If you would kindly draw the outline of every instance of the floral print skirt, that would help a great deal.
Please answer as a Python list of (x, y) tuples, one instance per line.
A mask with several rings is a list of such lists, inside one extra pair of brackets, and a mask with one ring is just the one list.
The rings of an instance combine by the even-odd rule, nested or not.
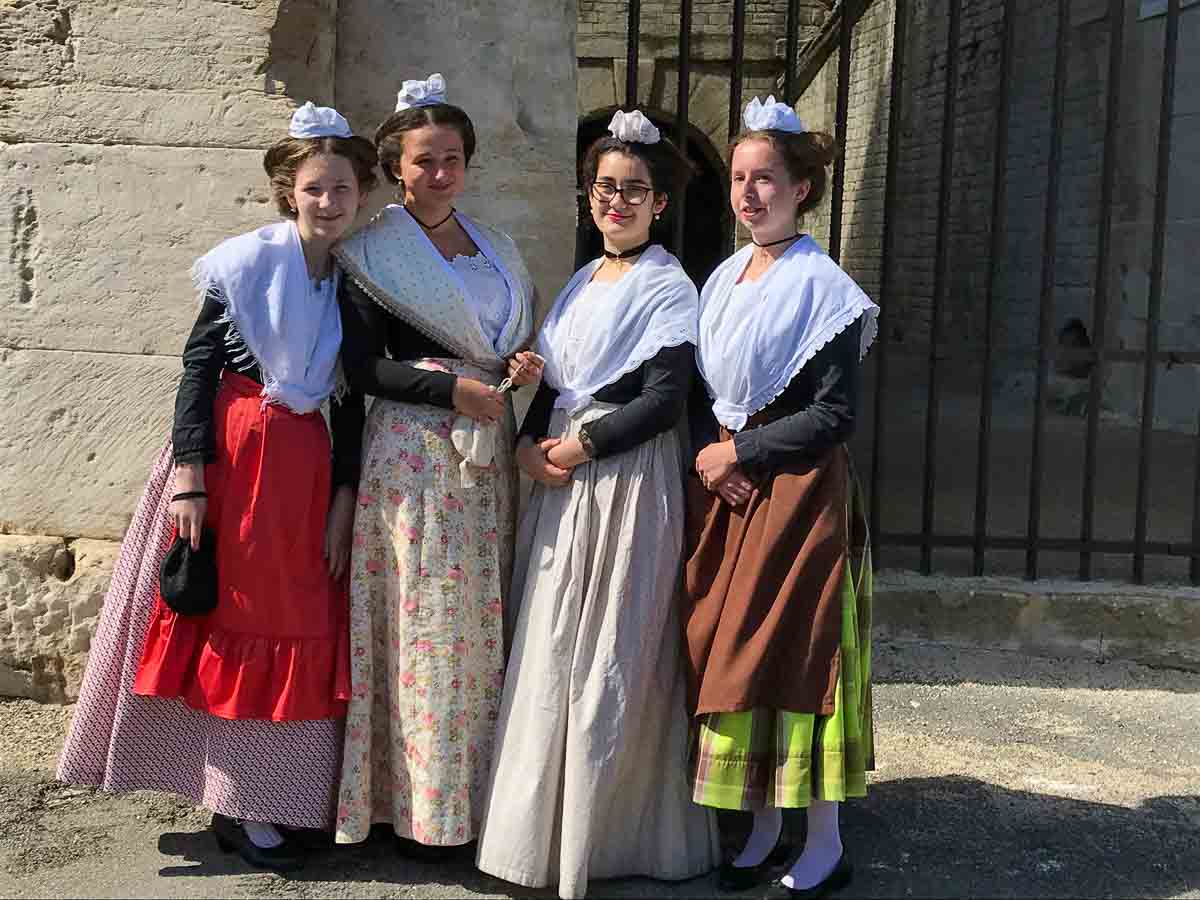
[[(456, 415), (453, 410), (375, 399), (367, 422), (351, 564), (351, 698), (349, 706), (336, 823), (336, 841), (349, 844), (366, 839), (372, 823), (390, 823), (397, 835), (431, 845), (459, 845), (474, 839), (483, 809), (504, 674), (503, 613), (511, 566), (516, 494), (511, 408), (496, 439), (497, 459), (490, 468), (477, 471), (474, 487), (464, 488), (450, 434)], [(480, 379), (482, 371), (460, 361), (439, 360), (437, 365)]]

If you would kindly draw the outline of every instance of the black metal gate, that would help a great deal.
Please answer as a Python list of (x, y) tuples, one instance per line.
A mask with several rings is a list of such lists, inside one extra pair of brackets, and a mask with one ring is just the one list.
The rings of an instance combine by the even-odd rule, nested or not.
[[(1062, 192), (1066, 127), (1072, 0), (1049, 0), (1057, 21), (1049, 22), (1026, 2), (994, 0), (998, 81), (994, 97), (986, 251), (975, 340), (946, 335), (952, 279), (959, 262), (953, 249), (956, 193), (962, 62), (979, 49), (963, 33), (964, 13), (977, 17), (986, 0), (947, 0), (945, 13), (904, 0), (839, 0), (827, 10), (822, 25), (801, 44), (801, 0), (778, 0), (788, 7), (778, 87), (789, 102), (797, 102), (829, 59), (837, 58), (833, 131), (844, 148), (850, 115), (855, 28), (872, 3), (893, 6), (878, 298), (882, 308), (880, 338), (872, 354), (873, 425), (867, 450), (871, 529), (878, 549), (893, 563), (935, 572), (935, 552), (955, 554), (975, 576), (991, 571), (996, 554), (1022, 554), (1025, 578), (1045, 577), (1047, 554), (1061, 561), (1052, 574), (1063, 574), (1062, 553), (1078, 556), (1070, 574), (1094, 579), (1097, 557), (1117, 558), (1134, 582), (1147, 580), (1147, 559), (1187, 561), (1187, 577), (1200, 585), (1200, 440), (1189, 436), (1187, 498), (1190, 533), (1152, 540), (1148, 524), (1155, 462), (1155, 414), (1160, 366), (1196, 366), (1200, 353), (1193, 347), (1161, 348), (1168, 196), (1182, 0), (1166, 0), (1161, 71), (1158, 81), (1151, 246), (1144, 333), (1138, 346), (1118, 344), (1110, 332), (1115, 191), (1127, 30), (1126, 3), (1114, 0), (1092, 16), (1107, 27), (1108, 46), (1097, 210), (1087, 257), (1091, 262), (1089, 320), (1056, 334), (1056, 267), (1061, 247)], [(896, 244), (905, 230), (901, 184), (906, 163), (903, 112), (907, 90), (930, 81), (929, 72), (906, 72), (905, 50), (916, 33), (946, 30), (941, 55), (941, 132), (937, 142), (937, 195), (926, 333), (915, 343), (894, 340), (895, 288), (901, 267)], [(1028, 190), (1030, 172), (1014, 170), (1011, 122), (1029, 119), (1012, 106), (1021, 22), (1031, 28), (1056, 30), (1046, 123), (1045, 174), (1037, 181), (1042, 210), (1021, 227), (1041, 227), (1036, 336), (1024, 342), (1001, 339), (997, 319), (1012, 300), (1001, 285), (1015, 222), (1009, 214), (1012, 186)], [(1114, 461), (1136, 473), (1130, 535), (1100, 537), (1098, 501), (1108, 496), (1101, 480), (1104, 385), (1115, 363), (1141, 366), (1140, 404), (1126, 428), (1136, 435), (1136, 460)], [(977, 384), (977, 408), (970, 411), (974, 464), (974, 491), (962, 501), (971, 508), (953, 528), (938, 526), (939, 481), (947, 453), (963, 455), (951, 441), (966, 431), (963, 415), (951, 423), (944, 412), (948, 382), (961, 392), (964, 384), (955, 360), (964, 360)], [(1086, 387), (1086, 403), (1076, 410), (1083, 450), (1077, 467), (1067, 466), (1079, 504), (1047, 487), (1051, 370), (1072, 372)], [(995, 459), (994, 411), (997, 398), (997, 365), (1000, 360), (1033, 366), (1029, 422), (1022, 433), (1029, 451), (1018, 478), (1008, 478)], [(903, 358), (924, 368), (923, 447), (918, 468), (898, 473), (888, 460), (907, 446), (893, 444), (889, 408), (904, 389), (895, 367)], [(674, 127), (679, 146), (688, 146), (695, 0), (678, 0), (678, 81)], [(748, 0), (730, 0), (728, 138), (740, 129)], [(628, 0), (624, 107), (637, 104), (643, 0)], [(827, 250), (842, 260), (847, 162), (844, 154), (836, 162), (830, 193)], [(901, 483), (919, 494), (919, 526), (897, 528), (886, 515)], [(1024, 527), (998, 526), (991, 518), (996, 505), (1016, 498), (1024, 505)], [(1071, 532), (1045, 533), (1045, 511), (1049, 502), (1070, 507)], [(675, 220), (675, 250), (687, 265), (687, 208)], [(722, 220), (728, 247), (734, 243), (732, 219)], [(1154, 577), (1181, 577), (1184, 573), (1168, 566)]]

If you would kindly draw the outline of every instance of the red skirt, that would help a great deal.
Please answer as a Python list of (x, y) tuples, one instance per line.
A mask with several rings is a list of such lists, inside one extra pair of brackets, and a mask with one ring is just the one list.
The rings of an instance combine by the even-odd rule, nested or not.
[(149, 625), (133, 691), (139, 695), (180, 698), (190, 706), (227, 719), (312, 720), (344, 717), (350, 690), (348, 647), (348, 581), (333, 582), (324, 555), (324, 537), (331, 492), (331, 459), (329, 431), (319, 411), (301, 416), (278, 404), (263, 404), (260, 384), (243, 376), (225, 371), (215, 402), (216, 460), (206, 466), (207, 526), (215, 531), (219, 597), (214, 612), (204, 616), (180, 616), (168, 608), (159, 596)]

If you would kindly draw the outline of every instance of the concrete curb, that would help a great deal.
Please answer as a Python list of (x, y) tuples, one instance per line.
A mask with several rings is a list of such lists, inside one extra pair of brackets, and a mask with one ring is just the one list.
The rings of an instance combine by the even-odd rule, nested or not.
[(1105, 582), (1033, 581), (1003, 577), (953, 578), (884, 570), (876, 574), (874, 632), (879, 638), (932, 641), (944, 644), (1011, 650), (1042, 656), (1123, 659), (1146, 665), (1200, 671), (1200, 589), (1188, 586), (1153, 587)]

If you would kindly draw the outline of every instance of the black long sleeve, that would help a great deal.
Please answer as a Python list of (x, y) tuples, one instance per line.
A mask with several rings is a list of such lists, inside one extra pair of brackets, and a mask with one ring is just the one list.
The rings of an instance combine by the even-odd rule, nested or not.
[[(177, 390), (172, 438), (175, 463), (210, 463), (216, 459), (216, 433), (214, 419), (214, 405), (223, 370), (232, 371), (263, 384), (262, 370), (252, 356), (246, 355), (244, 344), (231, 345), (227, 340), (230, 324), (222, 320), (226, 306), (220, 290), (212, 289), (206, 295), (199, 315), (185, 346), (182, 359), (184, 372)], [(351, 390), (340, 401), (330, 400), (330, 418), (332, 441), (332, 483), (335, 488), (344, 485), (355, 487), (359, 481), (363, 427), (365, 422), (365, 407), (363, 393)]]
[[(623, 404), (622, 408), (586, 424), (583, 428), (592, 444), (595, 459), (615, 455), (635, 447), (674, 427), (686, 409), (694, 366), (694, 348), (690, 343), (664, 348), (638, 368), (596, 392), (593, 398), (599, 402)], [(557, 393), (544, 382), (539, 388), (523, 421), (519, 436), (536, 438), (547, 434)]]
[(365, 398), (361, 392), (351, 389), (339, 400), (330, 399), (330, 419), (332, 447), (332, 484), (335, 489), (342, 486), (357, 488), (360, 479), (363, 436), (366, 415)]
[[(756, 428), (743, 430), (734, 436), (739, 464), (753, 470), (770, 470), (789, 463), (818, 460), (833, 447), (849, 439), (854, 430), (861, 386), (859, 354), (861, 323), (854, 323), (831, 341), (810, 360), (775, 403), (800, 407), (798, 411)], [(798, 404), (789, 395), (796, 391), (811, 396), (810, 402)]]
[(339, 293), (343, 332), (342, 357), (344, 370), (351, 388), (362, 393), (400, 402), (427, 404), (449, 409), (453, 407), (453, 392), (457, 377), (451, 373), (426, 371), (407, 364), (402, 360), (426, 357), (452, 357), (452, 353), (386, 312), (348, 277), (344, 277)]
[[(621, 408), (600, 419), (587, 423), (583, 428), (595, 449), (594, 458), (599, 459), (629, 450), (674, 427), (685, 412), (694, 368), (694, 346), (686, 343), (677, 346), (664, 348), (639, 368), (641, 384), (639, 394)], [(604, 391), (596, 393), (596, 400), (605, 402)]]
[(218, 289), (210, 289), (204, 298), (199, 315), (186, 343), (182, 356), (183, 372), (177, 391), (172, 436), (175, 463), (211, 462), (215, 459), (216, 449), (213, 421), (213, 408), (223, 368), (230, 368), (261, 383), (262, 379), (257, 363), (252, 359), (234, 362), (226, 342), (229, 325), (221, 320), (225, 312), (224, 298)]

